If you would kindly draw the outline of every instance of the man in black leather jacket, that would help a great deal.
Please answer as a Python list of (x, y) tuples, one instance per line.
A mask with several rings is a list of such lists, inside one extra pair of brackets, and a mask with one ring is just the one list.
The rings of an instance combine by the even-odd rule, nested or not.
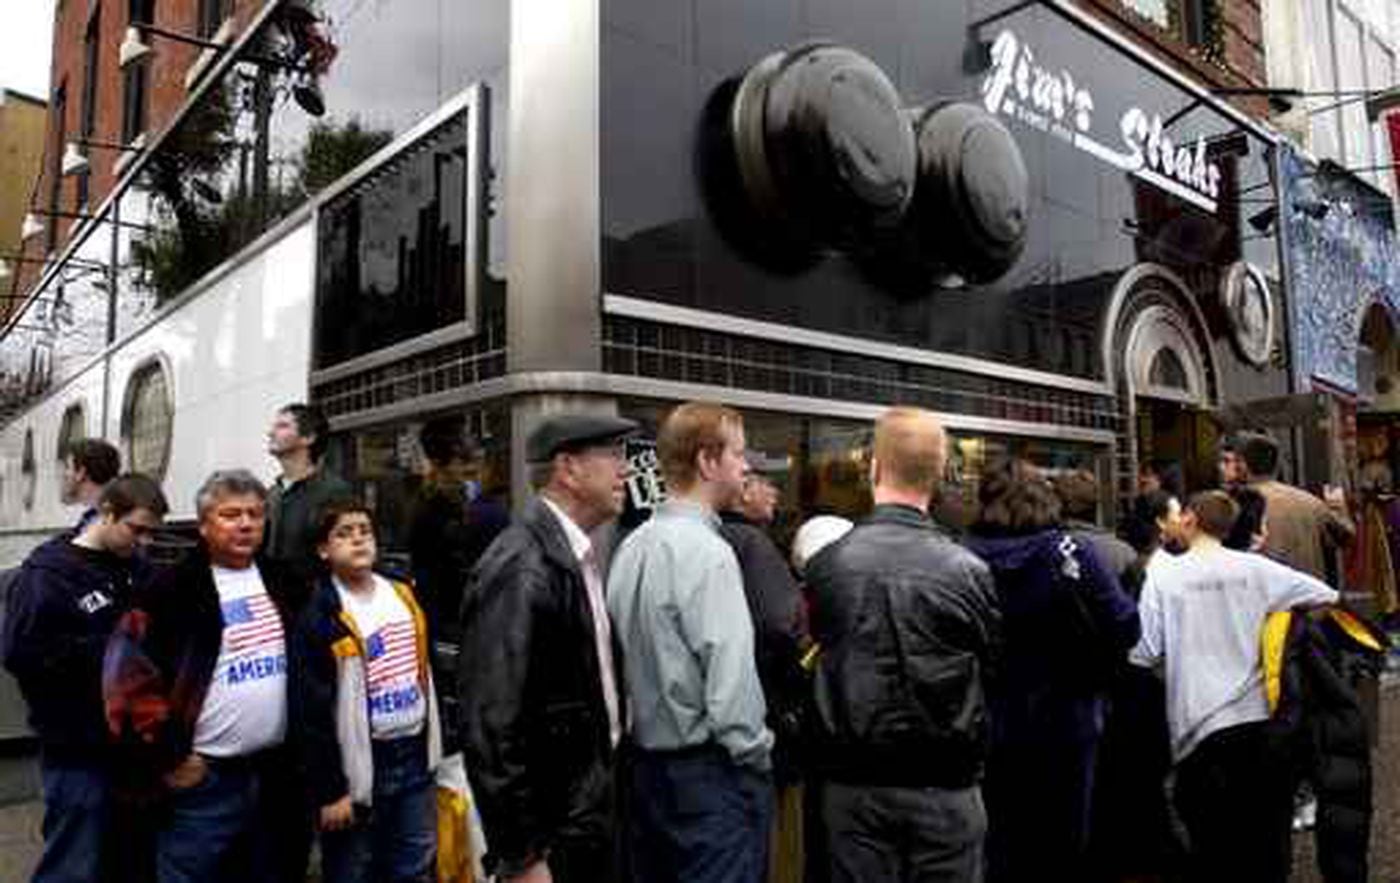
[(999, 638), (999, 612), (991, 574), (984, 563), (946, 537), (930, 520), (926, 510), (945, 461), (946, 436), (933, 414), (913, 408), (894, 408), (876, 426), (872, 472), (876, 508), (870, 517), (807, 564), (806, 574), (811, 595), (813, 636), (822, 648), (815, 690), (824, 739), (817, 762), (826, 780), (823, 803), (833, 883), (864, 881), (980, 880), (986, 819), (979, 787), (987, 735), (983, 681), (994, 664)]
[(620, 439), (635, 428), (633, 422), (610, 416), (567, 414), (546, 419), (526, 440), (537, 496), (529, 502), (520, 520), (500, 534), (477, 562), (464, 595), (459, 684), (461, 733), (466, 764), (488, 841), (487, 871), (506, 881), (608, 883), (614, 879), (614, 760), (622, 726), (619, 656), (605, 605), (598, 557), (587, 534), (621, 512), (625, 473)]

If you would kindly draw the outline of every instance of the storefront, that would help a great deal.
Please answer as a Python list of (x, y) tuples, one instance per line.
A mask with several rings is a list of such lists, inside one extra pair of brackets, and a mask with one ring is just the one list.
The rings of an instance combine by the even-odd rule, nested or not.
[[(752, 446), (778, 464), (787, 527), (818, 511), (858, 515), (869, 505), (865, 480), (871, 420), (892, 403), (919, 404), (942, 414), (954, 439), (945, 516), (970, 511), (981, 469), (1000, 455), (1026, 456), (1051, 469), (1089, 468), (1103, 478), (1103, 519), (1112, 522), (1142, 460), (1178, 461), (1191, 487), (1212, 485), (1220, 409), (1291, 393), (1277, 230), (1250, 220), (1275, 201), (1276, 143), (1250, 121), (1143, 56), (1066, 3), (904, 3), (887, 0), (803, 7), (782, 3), (713, 4), (676, 0), (595, 0), (535, 20), (516, 3), (506, 73), (493, 82), (489, 124), (491, 220), (473, 309), (453, 339), (421, 335), (397, 343), (374, 331), (404, 319), (391, 309), (357, 332), (368, 345), (345, 348), (323, 302), (313, 352), (312, 394), (334, 417), (337, 463), (380, 508), (389, 550), (411, 564), (413, 511), (444, 468), (424, 452), (424, 428), (450, 425), (471, 441), (455, 471), (497, 508), (524, 500), (523, 437), (539, 414), (567, 406), (617, 410), (653, 430), (669, 406), (688, 399), (722, 400), (745, 411)], [(363, 317), (382, 294), (343, 272), (334, 283), (335, 316)], [(323, 232), (319, 279), (347, 241)]]

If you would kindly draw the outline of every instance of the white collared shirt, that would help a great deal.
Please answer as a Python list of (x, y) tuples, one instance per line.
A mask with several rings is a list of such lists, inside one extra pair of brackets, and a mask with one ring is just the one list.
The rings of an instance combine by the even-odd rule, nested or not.
[(604, 588), (597, 558), (590, 537), (554, 502), (543, 495), (539, 497), (561, 524), (584, 579), (594, 625), (596, 649), (605, 703), (608, 711), (611, 743), (615, 747), (620, 740), (621, 722), (612, 651), (612, 629), (604, 595)]

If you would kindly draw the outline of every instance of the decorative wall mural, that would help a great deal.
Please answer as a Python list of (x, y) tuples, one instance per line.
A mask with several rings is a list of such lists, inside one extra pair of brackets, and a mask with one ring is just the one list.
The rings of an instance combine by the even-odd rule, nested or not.
[(1400, 311), (1400, 247), (1397, 243), (1390, 201), (1384, 194), (1329, 161), (1314, 166), (1285, 146), (1280, 152), (1282, 191), (1279, 216), (1282, 226), (1284, 259), (1290, 271), (1294, 370), (1300, 389), (1308, 389), (1315, 378), (1350, 392), (1357, 392), (1356, 358), (1359, 333), (1365, 312), (1373, 301), (1382, 302), (1393, 315)]

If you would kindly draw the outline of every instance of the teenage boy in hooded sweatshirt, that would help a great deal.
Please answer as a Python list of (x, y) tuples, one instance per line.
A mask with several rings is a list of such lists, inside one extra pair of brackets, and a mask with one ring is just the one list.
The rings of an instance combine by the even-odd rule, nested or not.
[(30, 722), (39, 738), (45, 815), (43, 825), (45, 845), (32, 881), (98, 881), (111, 872), (103, 842), (110, 828), (111, 766), (101, 687), (102, 661), (108, 639), (136, 589), (149, 577), (149, 568), (137, 551), (150, 542), (168, 508), (158, 484), (144, 476), (132, 474), (113, 479), (98, 498), (95, 515), (81, 531), (65, 531), (37, 548), (26, 560), (11, 593), (5, 622), (4, 665), (15, 676), (30, 709)]

